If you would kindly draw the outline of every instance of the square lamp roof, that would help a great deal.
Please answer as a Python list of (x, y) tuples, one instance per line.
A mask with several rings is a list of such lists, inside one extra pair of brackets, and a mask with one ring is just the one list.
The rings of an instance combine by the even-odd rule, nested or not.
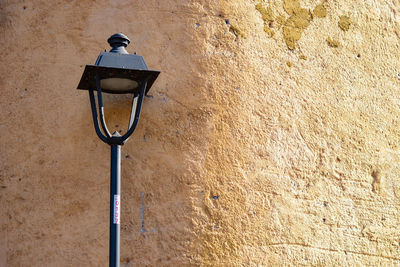
[(160, 73), (160, 71), (149, 70), (142, 56), (131, 54), (123, 54), (106, 52), (102, 52), (97, 59), (95, 65), (86, 65), (85, 69), (77, 89), (86, 90), (92, 89), (97, 91), (96, 80), (96, 75), (99, 75), (100, 80), (110, 78), (122, 78), (134, 80), (139, 84), (136, 88), (128, 91), (109, 91), (102, 88), (102, 91), (106, 93), (122, 94), (129, 93), (137, 93), (144, 80), (147, 78), (147, 84), (145, 94), (147, 93)]

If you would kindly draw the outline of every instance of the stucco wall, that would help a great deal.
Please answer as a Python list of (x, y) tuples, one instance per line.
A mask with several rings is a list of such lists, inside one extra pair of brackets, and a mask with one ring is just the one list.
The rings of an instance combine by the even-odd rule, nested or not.
[[(400, 60), (400, 4), (398, 0), (336, 1), (331, 0), (237, 1), (144, 1), (16, 1), (0, 1), (0, 134), (0, 266), (106, 266), (108, 261), (108, 233), (109, 147), (98, 140), (93, 129), (87, 92), (75, 90), (85, 64), (93, 64), (99, 52), (109, 48), (105, 40), (114, 32), (123, 32), (133, 40), (127, 51), (142, 55), (150, 68), (163, 71), (145, 101), (138, 128), (131, 139), (122, 149), (122, 193), (121, 256), (122, 266), (383, 266), (400, 265), (399, 195), (400, 191), (399, 116)], [(106, 114), (114, 131), (127, 123), (116, 116), (120, 112), (127, 116), (129, 99), (124, 97), (106, 99)]]

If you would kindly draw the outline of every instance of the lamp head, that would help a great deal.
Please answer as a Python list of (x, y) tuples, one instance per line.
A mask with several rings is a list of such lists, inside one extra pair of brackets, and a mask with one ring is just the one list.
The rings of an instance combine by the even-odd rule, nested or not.
[(103, 92), (114, 94), (137, 93), (141, 84), (147, 80), (146, 94), (158, 76), (160, 72), (158, 71), (149, 70), (142, 56), (134, 54), (129, 54), (125, 49), (130, 42), (128, 37), (121, 33), (118, 33), (111, 36), (108, 40), (108, 42), (112, 48), (109, 52), (101, 52), (96, 61), (95, 65), (86, 65), (85, 69), (77, 89), (87, 90), (92, 89), (97, 91), (96, 82), (96, 75), (100, 78), (101, 87)]

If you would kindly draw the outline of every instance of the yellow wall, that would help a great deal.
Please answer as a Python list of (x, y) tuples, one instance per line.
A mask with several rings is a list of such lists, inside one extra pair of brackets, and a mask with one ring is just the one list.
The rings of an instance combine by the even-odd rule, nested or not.
[[(400, 62), (400, 3), (396, 0), (336, 1), (292, 0), (259, 2), (250, 0), (224, 1), (203, 0), (193, 1), (118, 0), (108, 1), (15, 1), (0, 2), (0, 209), (0, 266), (106, 266), (108, 261), (109, 147), (95, 137), (87, 92), (75, 90), (86, 63), (93, 64), (99, 52), (108, 49), (107, 38), (115, 32), (123, 32), (133, 40), (127, 51), (142, 55), (150, 68), (163, 71), (145, 101), (138, 128), (131, 139), (122, 149), (122, 167), (121, 266), (371, 266), (400, 264), (399, 198), (400, 194), (399, 114)], [(106, 100), (112, 130), (122, 130), (118, 112), (128, 115), (127, 98), (116, 97)]]

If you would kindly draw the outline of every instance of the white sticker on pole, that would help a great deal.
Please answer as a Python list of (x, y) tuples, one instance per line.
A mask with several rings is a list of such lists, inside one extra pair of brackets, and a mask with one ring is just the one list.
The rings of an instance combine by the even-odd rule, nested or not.
[(114, 195), (114, 214), (113, 223), (116, 224), (120, 224), (120, 195)]

